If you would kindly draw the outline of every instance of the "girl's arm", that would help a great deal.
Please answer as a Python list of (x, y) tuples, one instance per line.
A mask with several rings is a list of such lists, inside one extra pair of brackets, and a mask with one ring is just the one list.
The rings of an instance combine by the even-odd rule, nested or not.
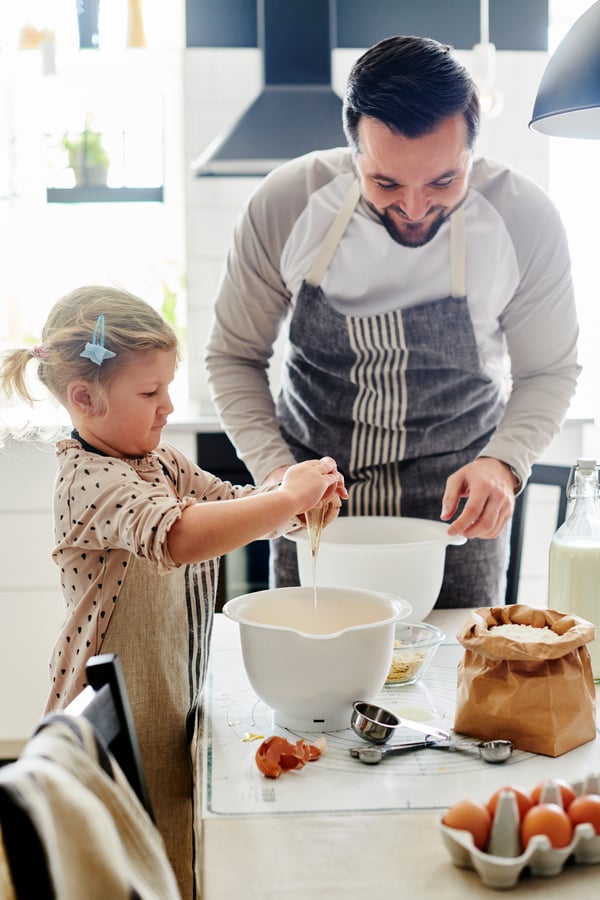
[(168, 533), (167, 544), (170, 555), (175, 563), (184, 564), (210, 559), (224, 554), (263, 537), (294, 517), (336, 496), (345, 498), (347, 494), (334, 460), (328, 456), (318, 460), (311, 460), (291, 466), (285, 473), (281, 485), (275, 490), (255, 493), (229, 501), (210, 501), (197, 503), (184, 509), (180, 519), (173, 523)]

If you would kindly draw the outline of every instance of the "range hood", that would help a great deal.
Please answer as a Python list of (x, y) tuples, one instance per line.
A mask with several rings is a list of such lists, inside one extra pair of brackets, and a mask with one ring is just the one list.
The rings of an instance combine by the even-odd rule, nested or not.
[(228, 132), (218, 137), (191, 165), (196, 176), (263, 176), (284, 161), (313, 150), (347, 145), (342, 126), (342, 100), (331, 87), (331, 68), (332, 36), (335, 30), (335, 13), (333, 0), (257, 0), (258, 34), (263, 57), (263, 89), (257, 98)]

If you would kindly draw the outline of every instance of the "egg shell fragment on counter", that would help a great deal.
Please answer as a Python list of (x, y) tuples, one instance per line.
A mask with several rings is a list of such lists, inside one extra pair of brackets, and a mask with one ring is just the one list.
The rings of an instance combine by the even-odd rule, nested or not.
[(255, 759), (258, 769), (267, 778), (277, 778), (285, 771), (290, 771), (303, 768), (306, 763), (316, 761), (322, 754), (324, 747), (315, 742), (315, 744), (309, 744), (305, 739), (299, 739), (294, 744), (279, 735), (274, 735), (265, 739), (258, 748), (255, 755)]

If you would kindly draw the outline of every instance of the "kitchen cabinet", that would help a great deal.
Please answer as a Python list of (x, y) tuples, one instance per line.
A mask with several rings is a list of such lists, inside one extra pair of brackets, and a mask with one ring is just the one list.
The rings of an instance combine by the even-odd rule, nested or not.
[[(259, 539), (246, 547), (228, 554), (221, 565), (216, 611), (221, 612), (224, 602), (232, 597), (244, 593), (268, 588), (269, 541)], [(222, 432), (197, 434), (197, 452), (196, 459), (201, 467), (225, 480), (241, 485), (253, 483), (252, 477), (247, 468), (239, 458), (227, 436)]]

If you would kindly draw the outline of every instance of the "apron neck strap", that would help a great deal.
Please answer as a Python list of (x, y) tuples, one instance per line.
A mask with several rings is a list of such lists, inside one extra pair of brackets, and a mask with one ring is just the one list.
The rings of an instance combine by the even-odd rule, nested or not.
[(352, 217), (360, 196), (360, 185), (358, 179), (355, 179), (323, 241), (320, 249), (305, 280), (312, 287), (319, 286), (344, 232)]
[(466, 248), (464, 203), (450, 216), (450, 239), (451, 273), (451, 297), (456, 298), (466, 297)]

